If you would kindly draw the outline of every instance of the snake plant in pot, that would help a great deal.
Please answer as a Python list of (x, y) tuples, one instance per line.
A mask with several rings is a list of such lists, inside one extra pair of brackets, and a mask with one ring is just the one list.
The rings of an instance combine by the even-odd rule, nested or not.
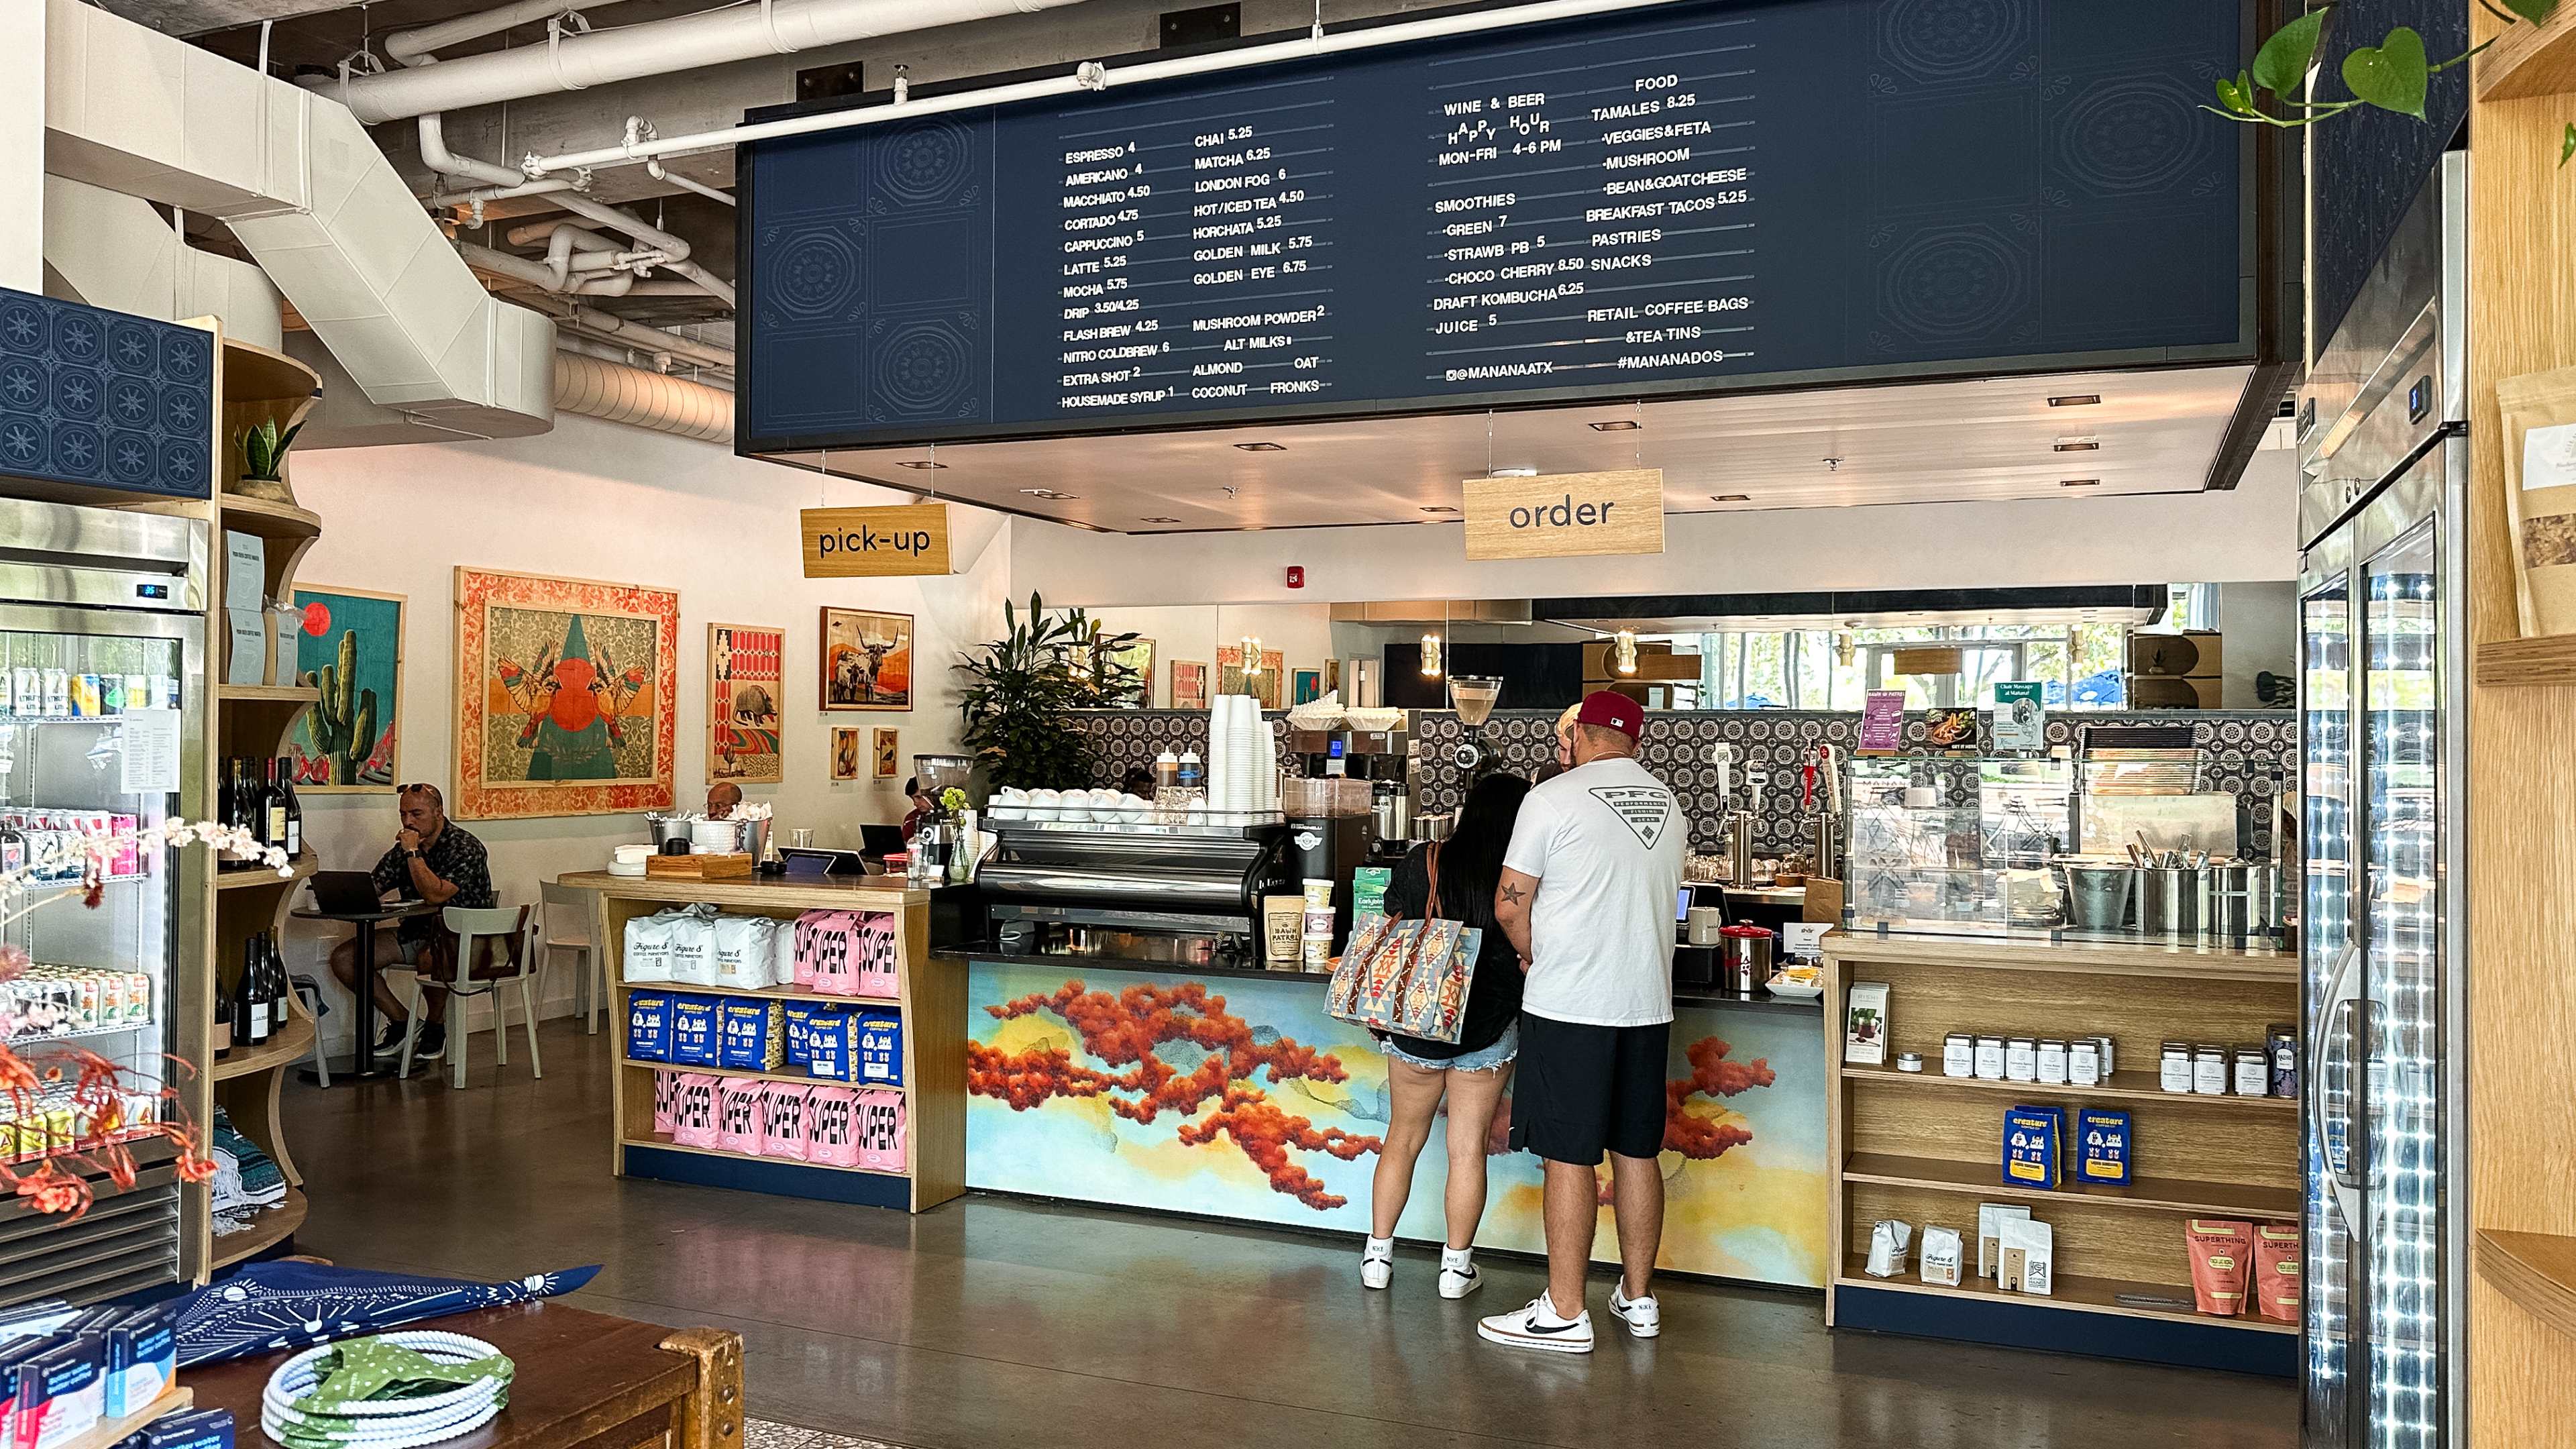
[(1067, 711), (1104, 708), (1135, 693), (1138, 672), (1115, 656), (1139, 636), (1107, 633), (1081, 609), (1047, 611), (1039, 594), (1030, 595), (1024, 619), (1008, 600), (1004, 604), (1005, 636), (963, 656), (955, 668), (964, 681), (962, 742), (985, 766), (991, 787), (1076, 788), (1087, 787), (1092, 763), (1090, 739), (1067, 715)]
[(280, 430), (274, 419), (265, 418), (243, 428), (236, 439), (242, 465), (241, 476), (234, 490), (241, 495), (292, 504), (292, 495), (284, 480), (282, 469), (285, 456), (303, 425), (300, 421)]

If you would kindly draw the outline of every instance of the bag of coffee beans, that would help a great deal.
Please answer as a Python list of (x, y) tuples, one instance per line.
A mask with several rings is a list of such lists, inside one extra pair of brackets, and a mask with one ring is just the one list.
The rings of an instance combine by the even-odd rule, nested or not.
[(2189, 1219), (2185, 1225), (2196, 1304), (2201, 1313), (2232, 1318), (2241, 1315), (2245, 1307), (2254, 1240), (2252, 1224), (2239, 1221)]

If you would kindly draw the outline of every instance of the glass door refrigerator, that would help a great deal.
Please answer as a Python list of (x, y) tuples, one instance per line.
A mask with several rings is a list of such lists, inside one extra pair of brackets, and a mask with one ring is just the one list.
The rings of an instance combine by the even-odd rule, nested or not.
[[(0, 1093), (0, 1151), (19, 1175), (54, 1157), (92, 1181), (97, 1198), (84, 1214), (43, 1213), (18, 1196), (0, 1202), (0, 1305), (57, 1297), (84, 1303), (180, 1278), (187, 1232), (173, 1146), (147, 1125), (185, 1112), (202, 1126), (208, 1113), (203, 1034), (180, 1025), (206, 1018), (205, 945), (214, 862), (203, 846), (180, 851), (138, 848), (112, 860), (93, 904), (83, 902), (77, 865), (0, 888), (0, 953), (15, 973), (0, 983), (0, 1021), (10, 1048), (40, 1069), (61, 1065), (66, 1080)], [(207, 523), (194, 518), (0, 499), (0, 856), (0, 865), (23, 867), (74, 837), (149, 830), (175, 815), (205, 816)], [(116, 1066), (122, 1126), (71, 1090), (84, 1052)], [(129, 1143), (139, 1174), (126, 1189), (83, 1167), (108, 1140)], [(175, 1061), (183, 1047), (197, 1058), (193, 1068)]]
[(2464, 396), (2466, 156), (2444, 157), (2303, 388), (2301, 534), (2302, 873), (2305, 1377), (2302, 1449), (2461, 1449), (2465, 1267), (2465, 901), (2461, 891), (2465, 746), (2464, 491), (2468, 467)]

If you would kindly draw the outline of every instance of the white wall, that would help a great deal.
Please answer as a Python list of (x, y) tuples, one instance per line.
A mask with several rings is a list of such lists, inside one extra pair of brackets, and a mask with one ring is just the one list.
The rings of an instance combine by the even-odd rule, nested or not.
[(47, 6), (34, 0), (0, 0), (0, 195), (11, 199), (0, 211), (0, 286), (33, 294), (44, 291), (43, 210), (47, 47)]
[[(746, 786), (747, 798), (774, 803), (778, 830), (814, 827), (819, 843), (857, 845), (857, 823), (900, 818), (900, 781), (830, 782), (827, 725), (899, 728), (903, 755), (956, 748), (957, 725), (951, 664), (962, 649), (997, 634), (1007, 564), (1006, 521), (979, 509), (951, 507), (959, 575), (932, 579), (808, 580), (801, 576), (797, 508), (910, 501), (890, 491), (738, 458), (715, 446), (565, 414), (551, 434), (506, 441), (298, 452), (292, 473), (299, 503), (322, 514), (325, 532), (299, 569), (299, 581), (407, 595), (400, 778), (438, 782), (453, 800), (454, 568), (461, 565), (677, 588), (681, 600), (675, 798), (693, 809), (704, 793), (707, 623), (777, 624), (787, 629), (784, 784)], [(909, 713), (822, 713), (815, 708), (819, 610), (825, 603), (915, 615), (916, 705)], [(540, 881), (605, 864), (611, 845), (645, 838), (640, 814), (464, 822), (490, 848), (495, 884), (505, 905), (537, 901)], [(326, 867), (372, 866), (397, 829), (391, 795), (308, 797), (307, 830)], [(289, 942), (290, 963), (326, 978), (319, 955), (337, 935), (303, 934)], [(558, 1008), (571, 998), (569, 970), (549, 990)], [(336, 1010), (328, 1025), (345, 1035), (352, 1016)]]
[[(2235, 491), (2188, 495), (2066, 497), (2014, 503), (1929, 504), (1673, 515), (1663, 555), (1469, 563), (1459, 524), (1435, 524), (1163, 536), (1109, 536), (1040, 523), (1012, 530), (1012, 583), (1020, 594), (1036, 587), (1054, 602), (1080, 605), (1564, 596), (1795, 590), (2285, 580), (2296, 576), (2294, 468), (2288, 452), (2262, 452)], [(1306, 589), (1287, 591), (1282, 573), (1290, 563), (1305, 566)]]

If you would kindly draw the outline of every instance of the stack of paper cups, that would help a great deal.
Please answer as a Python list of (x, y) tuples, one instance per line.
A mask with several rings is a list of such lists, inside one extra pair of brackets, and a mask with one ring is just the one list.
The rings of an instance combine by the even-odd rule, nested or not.
[(1305, 904), (1301, 948), (1301, 965), (1309, 972), (1321, 972), (1330, 969), (1335, 915), (1332, 902), (1335, 883), (1331, 878), (1306, 878), (1302, 883)]

